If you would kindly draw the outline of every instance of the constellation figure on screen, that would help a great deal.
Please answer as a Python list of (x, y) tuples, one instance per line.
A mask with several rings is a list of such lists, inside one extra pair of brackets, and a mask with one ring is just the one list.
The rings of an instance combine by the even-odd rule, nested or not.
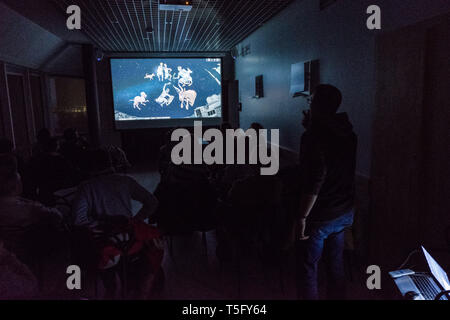
[(163, 62), (161, 62), (157, 69), (157, 76), (159, 81), (164, 81), (164, 67)]
[(178, 66), (178, 75), (173, 77), (174, 79), (178, 79), (178, 85), (181, 86), (191, 86), (192, 84), (192, 78), (191, 74), (193, 71), (189, 69), (191, 68), (184, 69), (180, 66)]
[(155, 101), (162, 107), (165, 105), (167, 106), (171, 104), (174, 98), (175, 97), (169, 94), (170, 89), (166, 87), (171, 83), (166, 83), (163, 88), (163, 90), (161, 94)]
[(146, 73), (145, 77), (144, 78), (144, 79), (148, 79), (153, 80), (153, 79), (155, 75), (154, 73), (150, 74)]
[(137, 96), (133, 99), (128, 101), (133, 102), (133, 108), (140, 110), (141, 110), (140, 105), (145, 106), (146, 106), (146, 103), (150, 101), (145, 99), (147, 98), (147, 94), (144, 92), (142, 92), (141, 91), (140, 96)]
[(172, 74), (171, 76), (172, 69), (170, 68), (168, 68), (167, 64), (164, 64), (164, 73), (165, 77), (164, 75), (165, 80), (169, 79), (167, 80), (171, 81), (172, 79)]
[(186, 110), (189, 110), (189, 106), (193, 106), (195, 102), (197, 96), (197, 92), (193, 90), (185, 90), (185, 88), (179, 85), (179, 88), (172, 86), (175, 88), (179, 95), (179, 99), (181, 103), (181, 108), (186, 108)]

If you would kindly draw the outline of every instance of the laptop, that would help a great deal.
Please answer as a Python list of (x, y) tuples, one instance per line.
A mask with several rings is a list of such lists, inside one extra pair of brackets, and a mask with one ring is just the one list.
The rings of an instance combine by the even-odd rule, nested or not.
[[(389, 273), (394, 280), (399, 290), (404, 297), (412, 294), (414, 300), (434, 300), (440, 292), (450, 290), (450, 282), (447, 274), (434, 258), (430, 255), (426, 249), (422, 246), (421, 248), (426, 259), (429, 268), (431, 272), (431, 275), (427, 273), (418, 273), (408, 269), (394, 271)], [(439, 300), (448, 300), (445, 295)]]

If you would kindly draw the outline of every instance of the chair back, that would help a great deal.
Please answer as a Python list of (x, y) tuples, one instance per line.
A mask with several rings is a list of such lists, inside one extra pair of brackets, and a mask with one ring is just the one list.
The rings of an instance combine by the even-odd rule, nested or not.
[(167, 181), (163, 181), (158, 186), (155, 195), (159, 201), (159, 206), (156, 219), (160, 227), (170, 233), (186, 233), (196, 231), (200, 231), (212, 228), (215, 221), (215, 209), (217, 202), (217, 194), (207, 179), (190, 180)]
[[(136, 241), (133, 227), (129, 222), (129, 218), (122, 216), (111, 216), (109, 217), (104, 217), (93, 226), (74, 227), (72, 230), (72, 245), (73, 255), (76, 262), (92, 270), (102, 269), (106, 269), (116, 265), (119, 261), (119, 259), (116, 260), (113, 265), (107, 264), (104, 260), (106, 255), (114, 250), (114, 255), (118, 258), (128, 254), (130, 249)], [(112, 249), (109, 252), (106, 248)]]
[(30, 267), (34, 271), (42, 269), (47, 261), (56, 255), (68, 253), (68, 235), (64, 229), (58, 230), (50, 223), (44, 221), (24, 227), (0, 227), (0, 237), (3, 241), (7, 250), (15, 254), (22, 262)]
[(266, 242), (270, 242), (274, 233), (277, 229), (278, 220), (280, 220), (281, 190), (282, 192), (281, 183), (276, 177), (270, 176), (252, 176), (245, 179), (237, 181), (234, 183), (229, 195), (230, 203), (232, 208), (229, 212), (232, 216), (234, 230), (242, 235), (249, 237), (258, 237), (260, 241)]

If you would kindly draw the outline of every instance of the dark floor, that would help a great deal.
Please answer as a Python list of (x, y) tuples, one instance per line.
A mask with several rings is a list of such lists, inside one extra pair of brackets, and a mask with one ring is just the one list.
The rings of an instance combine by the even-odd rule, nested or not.
[[(236, 263), (221, 265), (216, 256), (216, 242), (215, 231), (206, 232), (206, 251), (202, 239), (201, 233), (172, 237), (172, 257), (169, 253), (169, 240), (166, 241), (166, 248), (163, 263), (166, 279), (165, 287), (160, 299), (180, 300), (225, 299), (233, 299), (292, 300), (296, 299), (295, 274), (295, 258), (292, 252), (283, 264), (283, 268), (264, 266), (254, 253), (246, 253), (240, 262), (240, 271), (238, 276)], [(364, 269), (353, 266), (351, 276), (348, 271), (348, 299), (379, 299), (381, 295), (367, 289), (366, 284), (367, 276)], [(159, 174), (154, 170), (138, 168), (129, 172), (135, 179), (150, 191), (154, 191), (159, 181)]]
[[(295, 255), (292, 251), (281, 263), (277, 261), (270, 266), (262, 262), (255, 252), (243, 252), (239, 261), (239, 269), (236, 261), (221, 264), (216, 256), (216, 236), (215, 231), (206, 232), (206, 248), (201, 233), (196, 233), (171, 237), (165, 240), (165, 251), (162, 265), (165, 275), (165, 284), (162, 293), (151, 299), (167, 300), (296, 300), (295, 272)], [(50, 280), (44, 290), (43, 298), (58, 299), (104, 299), (104, 289), (99, 281), (88, 275), (83, 274), (83, 288), (81, 292), (68, 291), (65, 286), (67, 274), (61, 270), (50, 267), (43, 277)], [(365, 265), (360, 265), (353, 255), (351, 260), (346, 260), (348, 287), (347, 298), (353, 300), (386, 299), (385, 291), (371, 291), (367, 289), (366, 284), (367, 277)], [(148, 167), (136, 166), (128, 173), (148, 190), (153, 192), (159, 183), (160, 177), (157, 170)], [(322, 295), (325, 290), (324, 275), (320, 275), (319, 280)], [(133, 209), (136, 213), (141, 205), (137, 203), (133, 203)]]

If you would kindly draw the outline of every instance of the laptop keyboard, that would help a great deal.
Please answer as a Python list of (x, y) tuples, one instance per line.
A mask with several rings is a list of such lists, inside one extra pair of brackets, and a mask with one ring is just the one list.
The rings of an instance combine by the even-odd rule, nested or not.
[(411, 278), (419, 290), (419, 292), (423, 295), (426, 300), (434, 300), (436, 296), (440, 293), (432, 284), (429, 278), (425, 276), (410, 275)]

